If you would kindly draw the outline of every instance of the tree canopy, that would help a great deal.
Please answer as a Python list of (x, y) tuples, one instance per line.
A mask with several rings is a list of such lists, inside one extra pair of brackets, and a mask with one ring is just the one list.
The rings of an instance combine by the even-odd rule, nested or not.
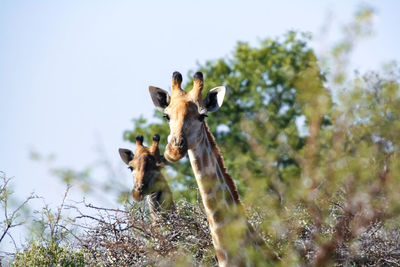
[[(185, 88), (188, 90), (192, 84), (192, 74), (196, 71), (202, 71), (205, 76), (205, 95), (207, 90), (220, 85), (225, 85), (228, 89), (223, 105), (219, 111), (210, 115), (207, 122), (221, 149), (228, 170), (238, 184), (240, 192), (245, 193), (246, 189), (246, 176), (242, 170), (251, 173), (252, 178), (261, 179), (266, 186), (271, 184), (271, 176), (278, 176), (283, 182), (298, 178), (299, 174), (298, 164), (288, 152), (292, 150), (300, 150), (304, 145), (304, 133), (300, 133), (298, 128), (303, 126), (300, 119), (306, 115), (303, 95), (312, 94), (323, 94), (326, 102), (330, 102), (329, 93), (322, 87), (323, 75), (319, 73), (314, 52), (307, 44), (309, 36), (290, 32), (281, 40), (266, 39), (255, 47), (243, 42), (238, 43), (230, 57), (209, 61), (189, 73)], [(172, 184), (176, 194), (182, 196), (191, 201), (196, 201), (196, 183), (189, 163), (187, 159), (170, 166), (174, 171), (167, 172), (168, 179)], [(158, 132), (162, 138), (161, 144), (165, 146), (169, 130), (167, 122), (162, 119), (162, 114), (156, 110), (155, 117), (160, 120), (150, 123), (145, 118), (133, 119), (133, 129), (124, 133), (124, 139), (134, 142), (135, 136), (139, 134), (149, 137)], [(307, 70), (315, 68), (317, 72), (316, 77), (309, 77), (320, 84), (316, 91), (308, 92), (308, 88), (299, 87), (299, 80), (301, 76), (306, 75)], [(257, 146), (262, 146), (270, 152), (270, 158), (266, 159), (257, 155)], [(266, 165), (275, 167), (266, 169)]]

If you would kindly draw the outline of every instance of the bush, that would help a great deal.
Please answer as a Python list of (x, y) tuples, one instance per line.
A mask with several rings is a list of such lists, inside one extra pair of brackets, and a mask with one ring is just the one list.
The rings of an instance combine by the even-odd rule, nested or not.
[(72, 267), (85, 266), (87, 259), (85, 252), (83, 250), (77, 251), (67, 247), (62, 247), (58, 244), (53, 242), (47, 245), (41, 244), (38, 242), (32, 241), (24, 251), (16, 253), (12, 262), (11, 266), (68, 266)]
[(153, 222), (148, 211), (142, 203), (135, 203), (125, 210), (109, 209), (87, 205), (85, 206), (97, 212), (97, 216), (81, 214), (77, 218), (77, 224), (80, 220), (81, 229), (85, 229), (85, 234), (79, 237), (77, 248), (85, 251), (88, 258), (87, 264), (92, 265), (119, 266), (176, 266), (181, 264), (185, 266), (192, 265), (196, 266), (200, 265), (211, 266), (216, 264), (214, 256), (213, 247), (206, 217), (200, 207), (181, 200), (176, 205), (175, 210), (168, 212)]

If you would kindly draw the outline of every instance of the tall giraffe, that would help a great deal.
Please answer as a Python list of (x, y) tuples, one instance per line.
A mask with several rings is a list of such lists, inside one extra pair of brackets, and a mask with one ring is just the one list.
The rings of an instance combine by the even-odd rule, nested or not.
[(149, 147), (143, 146), (143, 136), (140, 135), (136, 136), (136, 148), (135, 153), (128, 149), (119, 148), (119, 153), (124, 163), (127, 164), (132, 173), (135, 178), (135, 182), (132, 194), (134, 200), (139, 201), (143, 200), (145, 196), (148, 202), (151, 216), (155, 221), (159, 214), (174, 208), (174, 205), (172, 197), (172, 193), (168, 184), (168, 183), (161, 173), (160, 168), (163, 163), (163, 158), (160, 154), (158, 146), (160, 138), (161, 137), (157, 134), (153, 136), (153, 144)]
[[(213, 112), (219, 109), (222, 104), (226, 90), (223, 85), (210, 90), (205, 98), (202, 98), (203, 76), (201, 72), (197, 72), (194, 76), (193, 90), (186, 92), (181, 88), (182, 76), (179, 72), (174, 72), (172, 77), (171, 98), (166, 90), (151, 86), (149, 88), (152, 100), (155, 106), (164, 113), (164, 117), (169, 121), (170, 133), (164, 156), (169, 162), (176, 162), (188, 154), (195, 176), (208, 220), (213, 242), (218, 260), (220, 266), (253, 266), (247, 252), (263, 249), (264, 243), (248, 222), (244, 213), (244, 209), (240, 201), (236, 186), (233, 180), (226, 170), (222, 156), (213, 136), (204, 120), (208, 112)], [(275, 253), (267, 252), (269, 258), (276, 258)]]

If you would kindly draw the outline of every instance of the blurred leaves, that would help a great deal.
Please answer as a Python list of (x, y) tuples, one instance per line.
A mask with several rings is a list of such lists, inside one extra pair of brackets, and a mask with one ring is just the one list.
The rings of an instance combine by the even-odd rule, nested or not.
[(333, 46), (332, 51), (332, 59), (329, 67), (332, 73), (332, 81), (337, 84), (343, 84), (349, 77), (349, 71), (347, 68), (349, 64), (350, 60), (351, 53), (355, 48), (356, 44), (361, 40), (372, 35), (373, 33), (373, 22), (375, 14), (375, 10), (370, 6), (366, 5), (362, 5), (357, 11), (352, 21), (343, 27), (342, 31), (343, 37), (337, 44)]

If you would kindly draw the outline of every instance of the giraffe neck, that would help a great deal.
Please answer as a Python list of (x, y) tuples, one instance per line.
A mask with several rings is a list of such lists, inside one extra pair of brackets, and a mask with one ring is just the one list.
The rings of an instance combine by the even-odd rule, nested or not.
[(205, 209), (218, 261), (220, 266), (235, 266), (245, 264), (245, 255), (240, 255), (239, 250), (245, 251), (242, 246), (246, 244), (245, 237), (250, 229), (246, 218), (243, 213), (243, 208), (239, 199), (238, 193), (234, 182), (226, 170), (222, 157), (213, 137), (209, 130), (207, 125), (204, 123), (199, 135), (197, 145), (193, 148), (188, 150), (188, 153)]
[(173, 209), (174, 208), (174, 204), (173, 200), (172, 193), (168, 184), (164, 177), (160, 174), (156, 182), (153, 186), (157, 186), (157, 190), (153, 193), (147, 196), (147, 199), (149, 207), (151, 218), (152, 218), (154, 222), (159, 216), (168, 211)]

